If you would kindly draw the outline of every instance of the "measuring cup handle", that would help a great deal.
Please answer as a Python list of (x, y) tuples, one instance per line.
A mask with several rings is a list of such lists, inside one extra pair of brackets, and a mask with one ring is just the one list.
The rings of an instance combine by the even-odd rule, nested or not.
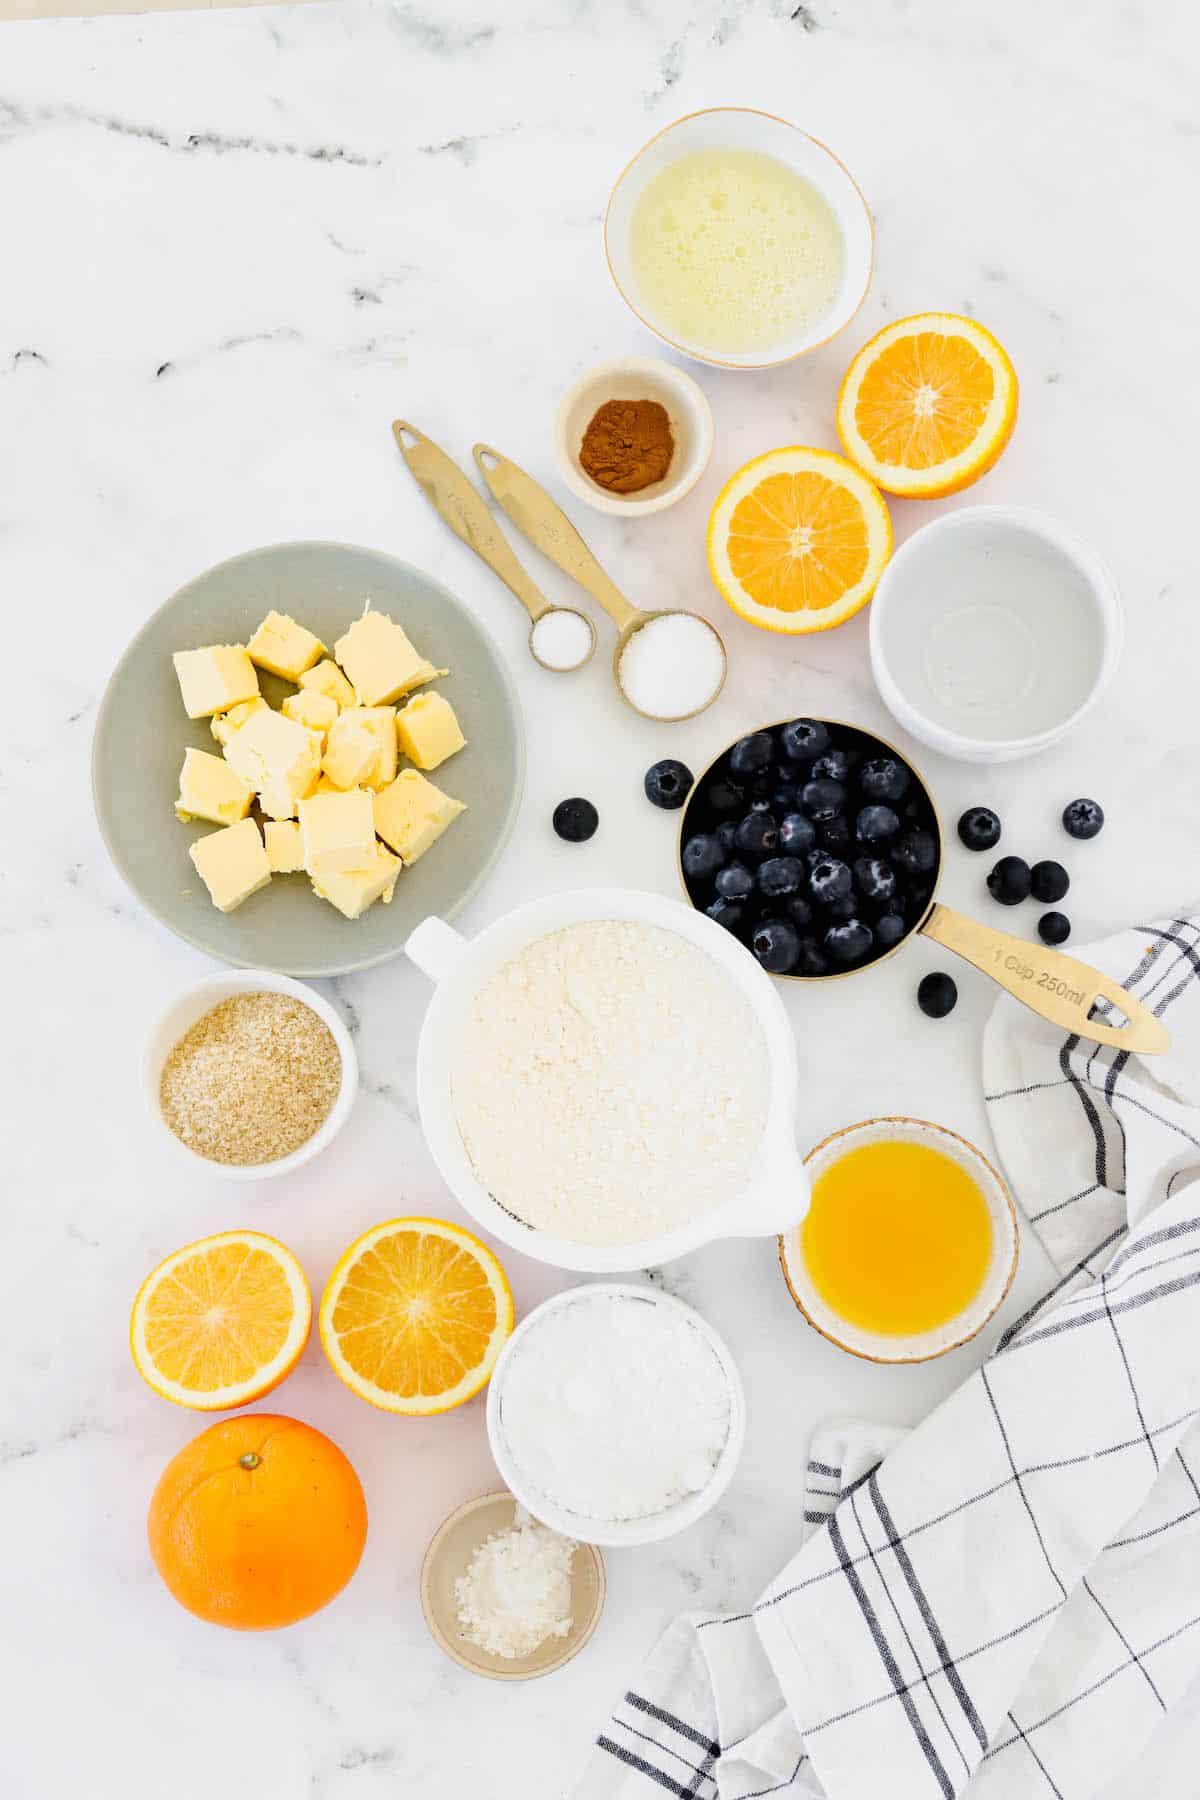
[[(1161, 1054), (1169, 1048), (1170, 1038), (1165, 1026), (1149, 1009), (1112, 979), (1055, 949), (1012, 936), (957, 913), (939, 903), (920, 927), (922, 933), (992, 977), (1007, 992), (1050, 1022), (1085, 1039), (1143, 1055)], [(1089, 1016), (1097, 1001), (1109, 1002), (1128, 1023), (1118, 1027)]]

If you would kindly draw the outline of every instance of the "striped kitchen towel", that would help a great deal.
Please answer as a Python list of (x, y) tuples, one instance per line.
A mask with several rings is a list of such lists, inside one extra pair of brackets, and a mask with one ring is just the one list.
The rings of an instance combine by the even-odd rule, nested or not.
[[(1010, 1328), (995, 1355), (914, 1432), (890, 1436), (864, 1424), (822, 1428), (810, 1449), (802, 1548), (764, 1594), (742, 1613), (690, 1613), (670, 1628), (601, 1731), (576, 1800), (756, 1800), (804, 1795), (849, 1800), (1033, 1800), (1142, 1792), (1121, 1782), (1170, 1712), (1184, 1704), (1200, 1659), (1200, 915), (1133, 929), (1080, 954), (1149, 1003), (1173, 1033), (1169, 1054), (1145, 1063), (1057, 1031), (1007, 997), (999, 1001), (984, 1038), (984, 1083), (995, 1139), (1016, 1193), (1060, 1273), (1049, 1293)], [(1167, 1791), (1192, 1800), (1200, 1785), (1192, 1769)]]

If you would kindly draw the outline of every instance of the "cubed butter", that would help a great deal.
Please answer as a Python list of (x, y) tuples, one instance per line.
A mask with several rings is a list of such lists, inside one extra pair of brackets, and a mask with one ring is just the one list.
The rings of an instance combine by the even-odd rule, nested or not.
[(324, 738), (339, 714), (337, 702), (328, 696), (302, 689), (296, 693), (289, 695), (282, 702), (281, 710), (284, 715)]
[(364, 868), (324, 873), (313, 879), (314, 892), (332, 904), (349, 919), (356, 919), (379, 898), (389, 904), (403, 863), (376, 842), (373, 855)]
[(300, 675), (298, 684), (302, 690), (314, 692), (334, 700), (339, 708), (352, 707), (355, 703), (354, 690), (344, 674), (332, 660), (326, 659)]
[(378, 742), (366, 719), (366, 708), (352, 708), (341, 712), (328, 732), (322, 760), (322, 772), (339, 790), (351, 789), (366, 780), (378, 756)]
[(374, 796), (374, 816), (376, 832), (401, 858), (406, 866), (416, 862), (443, 833), (450, 823), (466, 809), (463, 804), (444, 793), (415, 770), (407, 768), (402, 770), (394, 782)]
[(237, 645), (220, 645), (173, 653), (173, 660), (185, 709), (189, 717), (194, 719), (225, 711), (259, 695), (258, 675), (245, 648)]
[(301, 829), (298, 823), (291, 821), (268, 821), (264, 828), (265, 845), (268, 862), (272, 873), (291, 873), (304, 871), (304, 853)]
[(325, 647), (315, 635), (285, 614), (271, 609), (260, 624), (247, 645), (248, 656), (254, 664), (286, 679), (295, 682), (325, 654)]
[(396, 714), (396, 732), (399, 748), (423, 772), (433, 770), (463, 747), (466, 742), (452, 706), (440, 693), (417, 694)]
[(402, 627), (385, 614), (372, 610), (368, 602), (363, 614), (335, 644), (335, 656), (354, 688), (359, 706), (372, 707), (393, 702), (402, 695), (448, 671), (436, 669), (416, 650)]
[(363, 740), (361, 734), (365, 732), (373, 747), (373, 756), (356, 777), (356, 784), (378, 789), (388, 785), (395, 777), (397, 769), (396, 709), (389, 705), (348, 709), (340, 715), (334, 730), (346, 733), (356, 746)]
[(215, 906), (224, 913), (231, 912), (250, 896), (268, 884), (271, 878), (269, 862), (258, 827), (253, 819), (248, 818), (204, 836), (190, 846), (189, 855)]
[(323, 880), (327, 874), (368, 868), (374, 860), (375, 834), (371, 794), (359, 790), (334, 794), (316, 795), (299, 801), (299, 823), (303, 842), (304, 864), (310, 875)]
[(254, 798), (254, 790), (220, 756), (188, 747), (181, 767), (179, 794), (175, 804), (176, 816), (184, 822), (198, 819), (218, 825), (231, 825), (247, 817)]
[(259, 694), (253, 699), (239, 703), (225, 712), (212, 716), (210, 728), (213, 736), (223, 747), (232, 737), (256, 712), (268, 710), (267, 701)]
[(269, 709), (254, 715), (233, 737), (224, 750), (228, 763), (258, 793), (264, 812), (276, 820), (295, 818), (297, 802), (312, 792), (319, 778), (321, 753), (319, 737), (291, 719)]

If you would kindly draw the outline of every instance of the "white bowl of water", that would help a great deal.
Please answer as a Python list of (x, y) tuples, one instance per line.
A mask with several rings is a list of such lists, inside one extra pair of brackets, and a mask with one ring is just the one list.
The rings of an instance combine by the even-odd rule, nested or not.
[(1120, 660), (1124, 620), (1115, 581), (1099, 557), (1057, 521), (1026, 509), (989, 505), (952, 512), (919, 529), (894, 556), (884, 572), (871, 605), (869, 629), (872, 670), (882, 698), (898, 722), (922, 743), (950, 757), (978, 763), (1001, 763), (1031, 755), (1057, 742), (1080, 720), (1105, 690)]

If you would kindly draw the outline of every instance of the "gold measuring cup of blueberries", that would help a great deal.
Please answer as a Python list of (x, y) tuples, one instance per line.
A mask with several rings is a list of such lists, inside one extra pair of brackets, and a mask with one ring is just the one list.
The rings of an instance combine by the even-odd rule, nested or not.
[(679, 877), (692, 903), (735, 933), (768, 972), (787, 979), (822, 980), (857, 973), (895, 953), (919, 932), (966, 960), (1043, 1018), (1081, 1038), (1143, 1055), (1163, 1053), (1171, 1040), (1161, 1021), (1116, 981), (1056, 949), (1014, 936), (960, 914), (934, 899), (943, 860), (942, 826), (928, 784), (902, 752), (870, 732), (838, 720), (803, 718), (770, 723), (728, 745), (698, 777), (681, 818), (678, 845)]

